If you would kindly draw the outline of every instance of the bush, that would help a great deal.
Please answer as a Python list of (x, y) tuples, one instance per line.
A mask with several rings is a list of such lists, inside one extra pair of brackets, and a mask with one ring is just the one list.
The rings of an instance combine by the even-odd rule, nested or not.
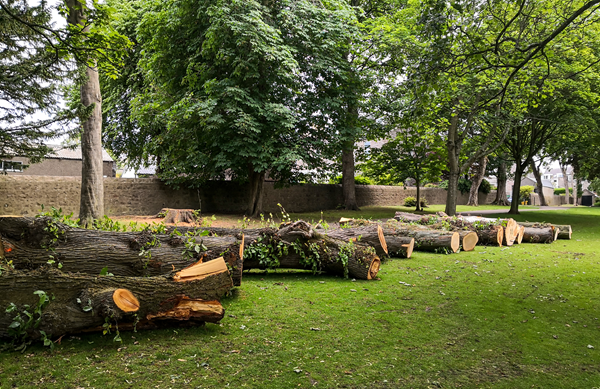
[[(426, 188), (433, 188), (440, 187), (437, 184), (429, 183), (428, 183), (423, 186)], [(447, 181), (446, 182), (447, 184)]]
[[(405, 198), (404, 202), (404, 206), (409, 207), (416, 207), (417, 202), (416, 198), (412, 196), (409, 196)], [(421, 198), (420, 201), (420, 207), (423, 208), (428, 207), (428, 202), (426, 198)]]
[[(458, 190), (463, 194), (467, 193), (470, 191), (472, 184), (470, 180), (463, 178), (459, 178), (458, 185)], [(486, 180), (484, 178), (479, 188), (479, 192), (486, 194), (490, 193), (491, 189), (491, 184)], [(439, 187), (446, 190), (448, 189), (448, 180), (440, 182)]]
[(519, 201), (524, 201), (529, 202), (531, 193), (533, 193), (534, 189), (534, 187), (532, 186), (523, 186), (520, 188)]
[(417, 203), (416, 198), (412, 196), (409, 196), (404, 199), (404, 206), (409, 207), (415, 207)]
[[(564, 195), (566, 193), (565, 188), (555, 188), (554, 191), (554, 195)], [(572, 196), (573, 190), (572, 188), (569, 188), (569, 192)]]
[(600, 207), (600, 198), (597, 198), (596, 197), (595, 202), (593, 206), (596, 207)]
[(485, 179), (483, 179), (478, 189), (478, 191), (485, 194), (489, 194), (492, 189), (492, 187), (490, 183)]
[[(374, 180), (368, 177), (360, 175), (356, 175), (355, 178), (355, 184), (358, 185), (375, 185), (375, 184)], [(329, 184), (342, 184), (343, 175), (339, 175), (329, 180)]]

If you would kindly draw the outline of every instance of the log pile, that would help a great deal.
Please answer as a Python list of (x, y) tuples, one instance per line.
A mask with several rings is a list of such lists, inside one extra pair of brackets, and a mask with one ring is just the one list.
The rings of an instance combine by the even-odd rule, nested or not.
[(457, 231), (463, 231), (467, 230), (475, 232), (478, 236), (478, 244), (485, 245), (500, 246), (504, 245), (511, 246), (514, 244), (529, 243), (550, 243), (557, 239), (570, 239), (572, 234), (571, 226), (565, 225), (561, 226), (544, 223), (522, 223), (510, 218), (504, 219), (496, 219), (473, 216), (467, 216), (449, 217), (442, 213), (435, 215), (417, 215), (409, 213), (397, 212), (394, 218), (401, 222), (425, 226), (434, 229), (447, 229)]

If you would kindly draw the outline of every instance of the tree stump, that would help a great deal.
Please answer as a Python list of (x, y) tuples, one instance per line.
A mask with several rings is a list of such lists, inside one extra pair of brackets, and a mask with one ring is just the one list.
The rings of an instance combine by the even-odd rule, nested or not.
[(190, 223), (197, 223), (200, 219), (199, 213), (192, 209), (179, 209), (163, 208), (154, 218), (164, 218), (164, 224)]

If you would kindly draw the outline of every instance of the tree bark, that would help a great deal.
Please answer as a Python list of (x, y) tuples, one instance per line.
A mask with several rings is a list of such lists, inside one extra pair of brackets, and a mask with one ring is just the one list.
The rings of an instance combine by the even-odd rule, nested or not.
[(377, 255), (381, 258), (388, 256), (399, 256), (405, 258), (410, 258), (414, 247), (415, 238), (390, 235), (386, 236), (384, 231), (382, 230), (385, 241), (387, 252), (384, 249), (380, 241), (378, 230), (379, 225), (369, 225), (367, 226), (338, 229), (326, 232), (327, 236), (346, 241), (357, 238), (359, 242), (365, 243), (375, 248)]
[(396, 221), (391, 219), (386, 222), (381, 224), (387, 242), (392, 237), (397, 236), (415, 238), (414, 250), (419, 251), (447, 252), (456, 253), (460, 247), (460, 237), (457, 232), (433, 230), (427, 228), (423, 226), (403, 224)]
[(511, 205), (509, 204), (506, 192), (507, 174), (506, 162), (503, 158), (498, 169), (497, 180), (497, 189), (496, 198), (492, 204), (506, 206)]
[(530, 166), (532, 170), (536, 180), (536, 187), (538, 196), (540, 200), (540, 205), (542, 206), (546, 206), (548, 205), (543, 192), (543, 184), (541, 176), (538, 168), (534, 161), (532, 160), (530, 164)]
[(49, 259), (61, 264), (63, 271), (99, 275), (103, 268), (114, 275), (136, 277), (161, 275), (176, 270), (180, 270), (201, 259), (208, 261), (223, 256), (232, 269), (232, 273), (237, 285), (241, 282), (242, 267), (240, 267), (239, 248), (242, 240), (231, 236), (219, 237), (201, 236), (190, 234), (186, 236), (159, 234), (148, 232), (114, 232), (73, 228), (52, 221), (48, 218), (0, 217), (0, 245), (7, 260), (12, 260), (16, 269), (34, 269), (47, 265)]
[(458, 181), (460, 174), (459, 156), (460, 152), (458, 136), (458, 116), (456, 113), (451, 119), (448, 134), (448, 138), (446, 142), (449, 161), (448, 165), (449, 171), (449, 175), (445, 213), (449, 216), (456, 216), (456, 205), (458, 193)]
[(559, 230), (553, 227), (536, 228), (534, 227), (524, 227), (523, 242), (532, 243), (551, 243), (555, 241), (559, 232)]
[[(277, 267), (278, 268), (308, 269), (361, 279), (370, 280), (375, 278), (379, 270), (380, 260), (371, 246), (355, 241), (346, 241), (328, 236), (316, 231), (308, 223), (300, 221), (281, 227), (276, 236), (272, 237), (275, 241), (279, 240), (287, 245), (287, 249), (282, 250), (283, 254), (279, 255), (275, 264), (267, 257), (268, 262), (262, 260), (261, 256), (253, 257), (246, 255), (244, 259), (244, 269)], [(268, 240), (263, 239), (261, 244), (268, 244)]]
[(422, 211), (420, 199), (420, 181), (418, 178), (416, 181), (416, 211)]
[[(232, 286), (232, 282), (225, 266), (224, 271), (188, 282), (174, 282), (172, 275), (149, 277), (94, 276), (83, 274), (64, 273), (55, 269), (43, 268), (31, 271), (21, 271), (13, 270), (0, 276), (0, 289), (12, 291), (0, 295), (0, 306), (4, 308), (13, 303), (17, 306), (17, 311), (8, 313), (3, 309), (0, 313), (0, 338), (10, 337), (9, 326), (25, 303), (35, 308), (38, 298), (33, 292), (40, 290), (53, 297), (43, 311), (39, 327), (23, 329), (33, 339), (41, 337), (39, 331), (43, 331), (50, 337), (57, 337), (66, 334), (94, 330), (101, 330), (104, 322), (132, 327), (138, 319), (145, 326), (160, 326), (162, 320), (171, 325), (175, 323), (188, 320), (197, 324), (207, 321), (216, 322), (222, 318), (224, 312), (217, 300), (226, 294)], [(117, 304), (115, 293), (118, 289), (125, 289), (133, 295), (136, 301), (132, 309), (124, 309)]]
[(563, 184), (565, 189), (565, 193), (566, 203), (568, 206), (570, 204), (570, 200), (569, 183), (567, 172), (567, 168), (566, 165), (560, 165), (560, 166), (562, 174), (563, 174)]
[(487, 156), (484, 156), (479, 159), (477, 169), (475, 174), (472, 179), (472, 183), (469, 195), (469, 199), (467, 205), (474, 206), (478, 206), (478, 200), (479, 188), (484, 177), (487, 163)]
[[(427, 228), (438, 230), (441, 229), (448, 229), (448, 226), (459, 233), (464, 232), (466, 229), (475, 233), (478, 238), (476, 243), (483, 245), (495, 245), (502, 246), (504, 231), (501, 225), (494, 219), (484, 219), (477, 217), (452, 217), (433, 215), (419, 215), (403, 212), (396, 212), (394, 219), (401, 222), (416, 223)], [(465, 238), (466, 234), (461, 234), (461, 239)], [(469, 243), (466, 247), (470, 247)]]
[(543, 228), (552, 227), (559, 230), (557, 237), (557, 239), (566, 240), (570, 240), (572, 237), (572, 229), (571, 225), (560, 225), (547, 223), (529, 222), (518, 222), (519, 225), (526, 227)]
[(512, 193), (512, 199), (510, 209), (508, 213), (511, 214), (519, 214), (518, 208), (520, 201), (520, 191), (521, 181), (523, 170), (517, 163), (517, 167), (515, 172), (514, 183)]
[(354, 154), (354, 142), (350, 141), (345, 143), (342, 153), (342, 189), (344, 201), (344, 206), (346, 210), (359, 210), (356, 199), (355, 171)]
[(250, 183), (249, 198), (248, 208), (246, 213), (251, 217), (258, 217), (262, 211), (262, 205), (263, 193), (265, 174), (264, 172), (259, 173), (254, 171), (254, 167), (250, 166), (249, 171), (249, 179)]
[[(102, 101), (99, 80), (98, 68), (80, 62), (79, 67), (85, 70), (85, 79), (81, 86), (80, 92), (82, 106), (87, 107), (93, 106), (91, 114), (82, 124), (83, 130), (81, 135), (82, 169), (80, 205), (79, 217), (81, 225), (85, 227), (92, 226), (95, 219), (100, 219), (104, 214), (103, 168), (101, 135), (102, 129), (102, 112), (101, 107)], [(86, 20), (85, 12), (81, 3), (76, 0), (65, 0), (69, 13), (66, 21), (73, 26), (83, 26)]]

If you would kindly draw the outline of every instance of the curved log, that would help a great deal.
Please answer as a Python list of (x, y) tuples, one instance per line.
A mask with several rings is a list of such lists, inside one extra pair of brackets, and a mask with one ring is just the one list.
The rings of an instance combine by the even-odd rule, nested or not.
[[(101, 330), (104, 323), (118, 324), (119, 328), (126, 328), (128, 324), (133, 327), (137, 320), (149, 327), (161, 325), (160, 320), (173, 319), (192, 322), (196, 325), (205, 321), (216, 322), (223, 317), (223, 312), (216, 314), (214, 301), (226, 294), (232, 288), (232, 281), (225, 264), (221, 259), (221, 270), (205, 277), (187, 282), (174, 282), (172, 274), (153, 277), (91, 276), (86, 274), (65, 273), (52, 268), (42, 268), (30, 271), (5, 271), (0, 278), (0, 289), (12, 292), (0, 294), (0, 338), (11, 338), (10, 327), (23, 308), (24, 303), (34, 308), (40, 298), (33, 293), (42, 290), (50, 298), (47, 306), (43, 309), (39, 327), (22, 328), (23, 332), (33, 339), (40, 337), (40, 331), (44, 331), (47, 335), (53, 337), (90, 330)], [(136, 299), (139, 305), (138, 309), (122, 309), (114, 298), (121, 299), (118, 289), (126, 289), (128, 293)], [(206, 314), (202, 314), (201, 304), (193, 304), (188, 301), (212, 302)], [(15, 310), (11, 312), (4, 311), (12, 303), (16, 304)]]

